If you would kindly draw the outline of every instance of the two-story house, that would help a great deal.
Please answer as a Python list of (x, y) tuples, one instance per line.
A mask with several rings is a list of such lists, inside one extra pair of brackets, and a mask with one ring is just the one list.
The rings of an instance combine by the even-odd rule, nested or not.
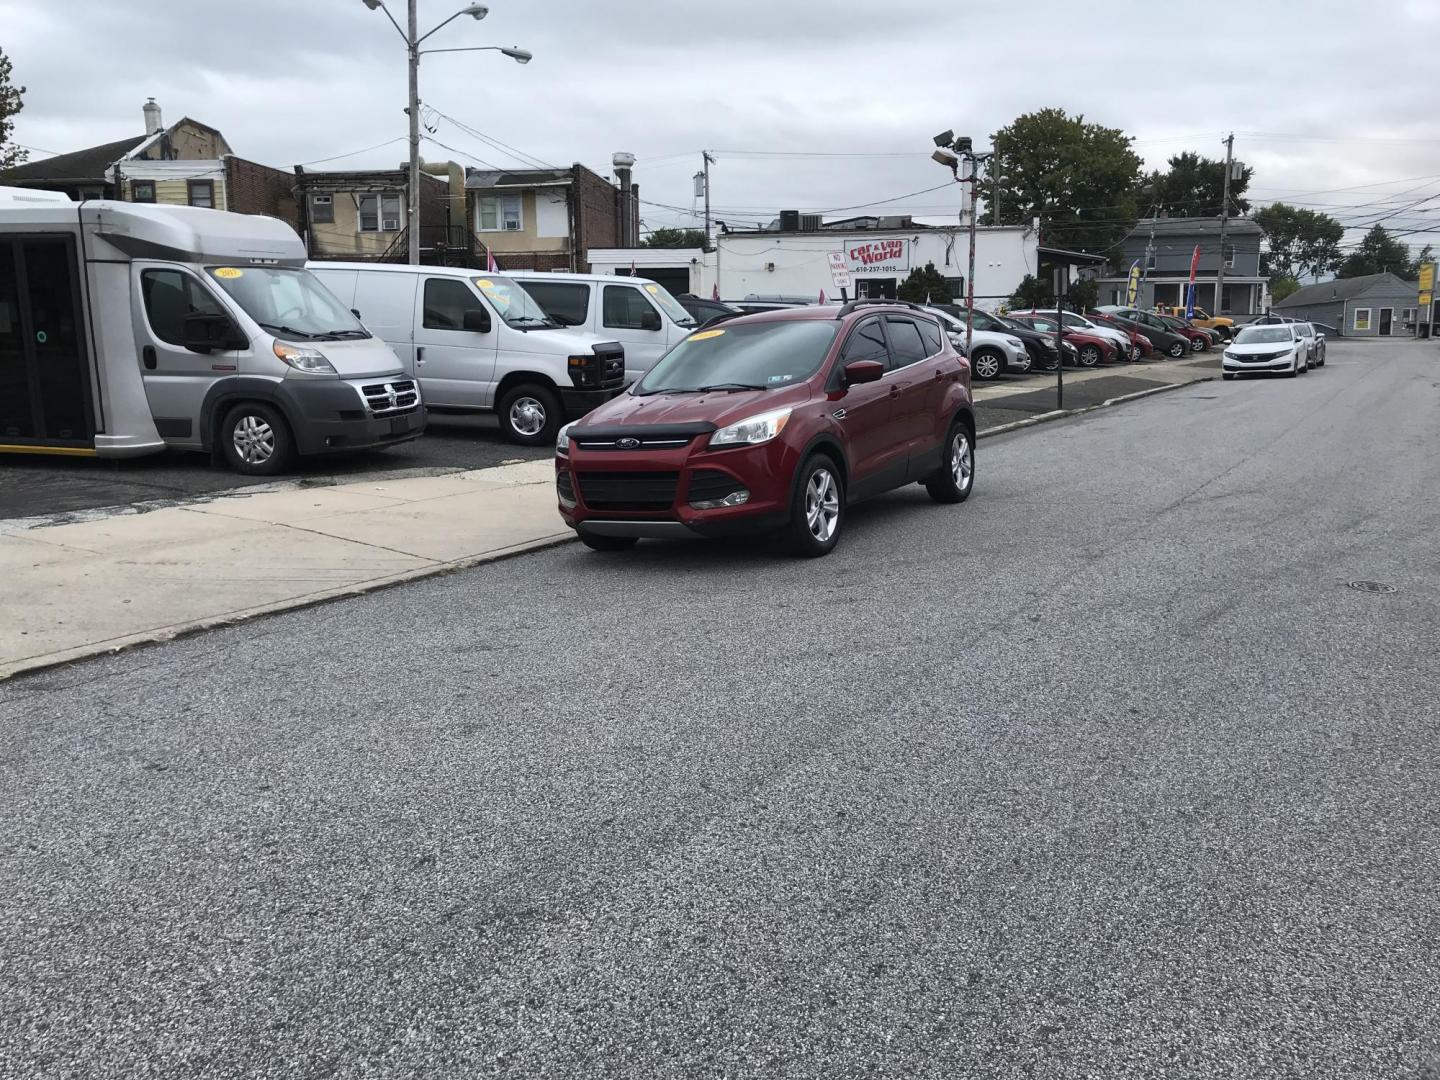
[(165, 126), (160, 107), (152, 97), (142, 108), (146, 133), (25, 164), (12, 170), (5, 182), (14, 186), (64, 192), (74, 199), (119, 199), (125, 201), (179, 204), (273, 216), (294, 224), (293, 175), (237, 157), (219, 130), (188, 117)]
[[(1196, 304), (1217, 314), (1251, 314), (1261, 312), (1267, 278), (1260, 274), (1261, 230), (1251, 219), (1232, 217), (1226, 226), (1223, 251), (1220, 238), (1221, 218), (1164, 218), (1139, 220), (1099, 279), (1101, 304), (1126, 304), (1129, 269), (1138, 261), (1144, 278), (1136, 305), (1145, 309), (1158, 305), (1183, 306), (1194, 252), (1199, 247), (1199, 260), (1196, 276)], [(1222, 259), (1225, 267), (1224, 295), (1216, 303), (1215, 288)]]
[(577, 162), (568, 169), (466, 170), (465, 186), (469, 201), (470, 222), (480, 249), (492, 253), (501, 268), (588, 272), (590, 249), (638, 246), (638, 186), (618, 186)]
[[(314, 172), (295, 166), (296, 193), (300, 211), (299, 231), (313, 259), (407, 261), (408, 170), (404, 167), (388, 170), (353, 170)], [(418, 211), (422, 262), (443, 262), (438, 253), (446, 246), (448, 189), (446, 181), (422, 171)]]

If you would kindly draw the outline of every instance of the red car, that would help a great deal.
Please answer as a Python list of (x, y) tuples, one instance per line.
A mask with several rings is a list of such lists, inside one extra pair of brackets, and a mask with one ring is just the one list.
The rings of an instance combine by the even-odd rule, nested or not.
[[(1121, 350), (1116, 343), (1096, 334), (1066, 328), (1063, 333), (1063, 340), (1074, 345), (1077, 351), (1077, 362), (1084, 367), (1093, 367), (1102, 362), (1109, 363), (1117, 359)], [(1053, 336), (1056, 328), (1053, 316), (1012, 312), (1008, 317), (1040, 332)]]
[(841, 535), (848, 505), (913, 481), (922, 483), (937, 502), (958, 503), (968, 498), (974, 482), (975, 428), (968, 367), (934, 317), (915, 305), (883, 301), (856, 301), (724, 318), (682, 340), (625, 393), (561, 429), (555, 454), (560, 516), (590, 548), (607, 552), (629, 548), (641, 537), (703, 537), (742, 533), (780, 533), (798, 555), (821, 556), (832, 550)]

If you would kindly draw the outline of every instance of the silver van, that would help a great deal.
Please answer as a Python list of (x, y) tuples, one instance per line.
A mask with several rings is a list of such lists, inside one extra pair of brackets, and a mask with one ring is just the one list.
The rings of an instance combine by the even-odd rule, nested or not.
[(421, 435), (426, 418), (419, 391), (387, 344), (373, 335), (304, 268), (304, 247), (292, 229), (276, 219), (190, 207), (102, 201), (72, 202), (63, 194), (0, 188), (0, 450), (129, 457), (174, 448), (217, 452), (239, 472), (268, 476), (285, 470), (297, 455), (393, 445)]
[(551, 445), (565, 420), (578, 418), (624, 390), (626, 349), (618, 342), (578, 329), (564, 329), (510, 276), (449, 267), (312, 261), (309, 269), (373, 331), (393, 348), (408, 372), (417, 378), (430, 413), (496, 411), (504, 436), (522, 445)]
[(672, 347), (694, 330), (698, 323), (661, 284), (642, 278), (629, 276), (513, 271), (507, 271), (507, 276), (521, 283), (547, 313), (563, 325), (620, 341), (625, 351), (627, 384), (638, 380)]

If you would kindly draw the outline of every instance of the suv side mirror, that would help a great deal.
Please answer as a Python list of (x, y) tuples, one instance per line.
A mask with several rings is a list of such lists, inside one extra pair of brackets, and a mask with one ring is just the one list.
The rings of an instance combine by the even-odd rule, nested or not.
[(859, 360), (848, 363), (843, 370), (843, 379), (846, 386), (876, 382), (885, 374), (885, 365), (877, 361), (869, 360)]
[(197, 312), (185, 316), (183, 323), (183, 344), (187, 350), (198, 353), (209, 353), (216, 350), (227, 350), (244, 348), (248, 343), (228, 317), (222, 314)]
[(486, 333), (490, 332), (492, 328), (492, 322), (488, 312), (484, 310), (468, 309), (463, 313), (462, 324), (464, 330), (473, 332)]

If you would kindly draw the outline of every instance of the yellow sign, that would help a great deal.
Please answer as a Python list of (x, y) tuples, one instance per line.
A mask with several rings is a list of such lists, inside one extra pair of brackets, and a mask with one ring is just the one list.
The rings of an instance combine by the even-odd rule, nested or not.
[(1418, 291), (1422, 294), (1433, 293), (1436, 265), (1432, 262), (1421, 264), (1419, 271)]
[(1425, 291), (1418, 294), (1418, 305), (1421, 310), (1428, 308), (1432, 304), (1433, 296), (1431, 292)]
[(241, 278), (244, 272), (238, 268), (224, 267), (213, 270), (214, 276), (221, 279), (229, 280)]
[(721, 329), (716, 329), (692, 334), (689, 340), (694, 341), (701, 341), (719, 337), (725, 334), (725, 330)]
[(1127, 287), (1127, 302), (1131, 307), (1138, 303), (1141, 277), (1141, 269), (1139, 260), (1135, 260), (1129, 272)]

